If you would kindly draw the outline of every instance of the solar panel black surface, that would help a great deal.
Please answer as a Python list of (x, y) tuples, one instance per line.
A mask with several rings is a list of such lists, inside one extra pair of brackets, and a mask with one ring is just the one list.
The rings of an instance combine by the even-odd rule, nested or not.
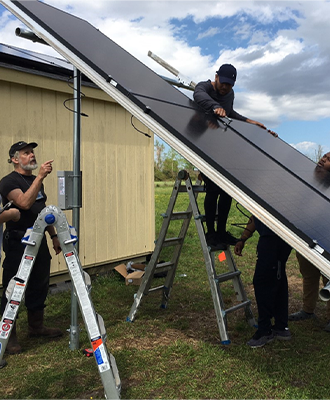
[[(220, 123), (215, 130), (210, 127), (218, 122), (213, 116), (207, 116), (188, 98), (178, 90), (171, 86), (147, 67), (87, 22), (43, 3), (36, 1), (13, 1), (13, 3), (89, 66), (106, 81), (110, 76), (116, 83), (116, 88), (166, 129), (180, 141), (255, 201), (309, 245), (315, 240), (326, 251), (321, 255), (330, 261), (330, 224), (329, 173), (323, 174), (315, 170), (316, 164), (311, 161), (281, 140), (273, 137), (261, 128), (235, 120), (227, 127)], [(281, 236), (285, 239), (285, 231)]]

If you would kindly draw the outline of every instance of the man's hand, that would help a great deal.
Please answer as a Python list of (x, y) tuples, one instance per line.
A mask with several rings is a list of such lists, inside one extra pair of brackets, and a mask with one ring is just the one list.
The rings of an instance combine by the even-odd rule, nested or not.
[(242, 251), (244, 247), (245, 243), (243, 240), (239, 240), (241, 241), (237, 242), (234, 248), (234, 253), (238, 256), (242, 256)]
[(49, 160), (42, 164), (39, 171), (39, 176), (43, 179), (49, 174), (52, 172), (52, 162), (55, 160)]
[(275, 137), (278, 137), (278, 134), (277, 133), (273, 131), (268, 129), (267, 132), (268, 130), (268, 134), (269, 133)]
[(214, 114), (216, 114), (218, 116), (222, 117), (226, 117), (226, 112), (223, 108), (219, 107), (220, 108), (215, 108), (214, 110)]

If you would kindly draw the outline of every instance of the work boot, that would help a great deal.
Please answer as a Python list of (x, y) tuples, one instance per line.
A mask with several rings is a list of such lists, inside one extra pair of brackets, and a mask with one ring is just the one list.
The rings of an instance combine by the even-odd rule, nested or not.
[(16, 328), (16, 322), (15, 320), (7, 345), (6, 350), (5, 352), (12, 355), (21, 353), (22, 351), (22, 349), (19, 343), (18, 342)]
[(60, 336), (64, 335), (63, 334), (60, 329), (56, 328), (48, 328), (43, 325), (44, 315), (44, 310), (40, 310), (32, 311), (28, 310), (28, 324), (29, 336), (42, 336), (46, 337), (53, 338)]

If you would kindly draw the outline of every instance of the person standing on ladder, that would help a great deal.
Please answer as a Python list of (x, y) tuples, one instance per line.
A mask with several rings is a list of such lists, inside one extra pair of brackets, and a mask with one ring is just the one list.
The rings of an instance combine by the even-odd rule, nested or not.
[[(214, 82), (210, 80), (199, 82), (196, 86), (194, 92), (194, 99), (203, 109), (207, 114), (214, 114), (219, 117), (227, 117), (254, 124), (266, 130), (275, 137), (277, 137), (276, 133), (267, 129), (264, 124), (241, 115), (233, 109), (234, 101), (234, 94), (233, 87), (236, 81), (237, 73), (236, 68), (230, 64), (223, 64), (216, 73)], [(207, 244), (212, 247), (216, 247), (223, 243), (231, 245), (236, 245), (237, 239), (231, 233), (226, 231), (227, 220), (231, 205), (232, 199), (227, 193), (220, 188), (201, 172), (202, 177), (205, 183), (206, 194), (204, 204), (207, 231), (206, 238)], [(215, 221), (218, 210), (217, 232), (215, 229)]]
[[(41, 165), (37, 177), (31, 172), (39, 167), (33, 150), (38, 144), (34, 142), (28, 143), (24, 141), (20, 141), (10, 146), (8, 162), (13, 164), (15, 170), (0, 180), (0, 193), (4, 204), (10, 201), (14, 202), (12, 206), (20, 212), (20, 219), (16, 221), (7, 221), (3, 237), (3, 248), (5, 255), (3, 266), (3, 293), (1, 301), (0, 314), (3, 314), (7, 303), (6, 290), (11, 280), (17, 273), (25, 247), (21, 241), (27, 229), (32, 227), (39, 213), (46, 205), (47, 196), (44, 191), (43, 181), (52, 171), (52, 160), (48, 161)], [(59, 328), (48, 328), (43, 325), (45, 301), (48, 293), (50, 272), (50, 262), (51, 258), (46, 239), (44, 234), (26, 290), (25, 303), (28, 313), (28, 328), (30, 336), (43, 336), (51, 338), (63, 335)], [(15, 323), (5, 351), (9, 354), (19, 354), (22, 349), (18, 342)], [(48, 226), (47, 230), (52, 240), (56, 255), (61, 252), (60, 244), (53, 226)]]

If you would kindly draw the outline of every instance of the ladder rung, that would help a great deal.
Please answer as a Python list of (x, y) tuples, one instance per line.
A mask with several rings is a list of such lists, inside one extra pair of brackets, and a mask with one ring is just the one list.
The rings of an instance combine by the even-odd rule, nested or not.
[(180, 220), (187, 219), (191, 216), (191, 212), (184, 211), (182, 212), (176, 212), (172, 213), (171, 220)]
[(183, 238), (175, 237), (176, 238), (171, 238), (165, 239), (163, 243), (163, 247), (167, 247), (176, 245), (181, 244), (182, 244), (183, 240)]
[[(193, 192), (205, 192), (204, 185), (192, 185)], [(187, 187), (184, 185), (180, 185), (179, 190), (177, 191), (182, 192), (187, 192)]]
[(149, 293), (160, 290), (164, 289), (165, 286), (163, 285), (155, 287), (149, 289), (148, 292)]
[(236, 311), (237, 310), (251, 305), (251, 301), (250, 300), (246, 300), (248, 301), (245, 301), (234, 306), (229, 308), (230, 309), (225, 310), (225, 312), (226, 314), (232, 312)]
[(237, 270), (238, 271), (229, 272), (218, 275), (214, 278), (216, 279), (220, 282), (224, 282), (234, 278), (240, 275), (241, 273), (241, 271)]
[(155, 273), (168, 271), (169, 270), (174, 266), (174, 263), (171, 261), (167, 261), (169, 262), (165, 262), (157, 264), (156, 267)]

